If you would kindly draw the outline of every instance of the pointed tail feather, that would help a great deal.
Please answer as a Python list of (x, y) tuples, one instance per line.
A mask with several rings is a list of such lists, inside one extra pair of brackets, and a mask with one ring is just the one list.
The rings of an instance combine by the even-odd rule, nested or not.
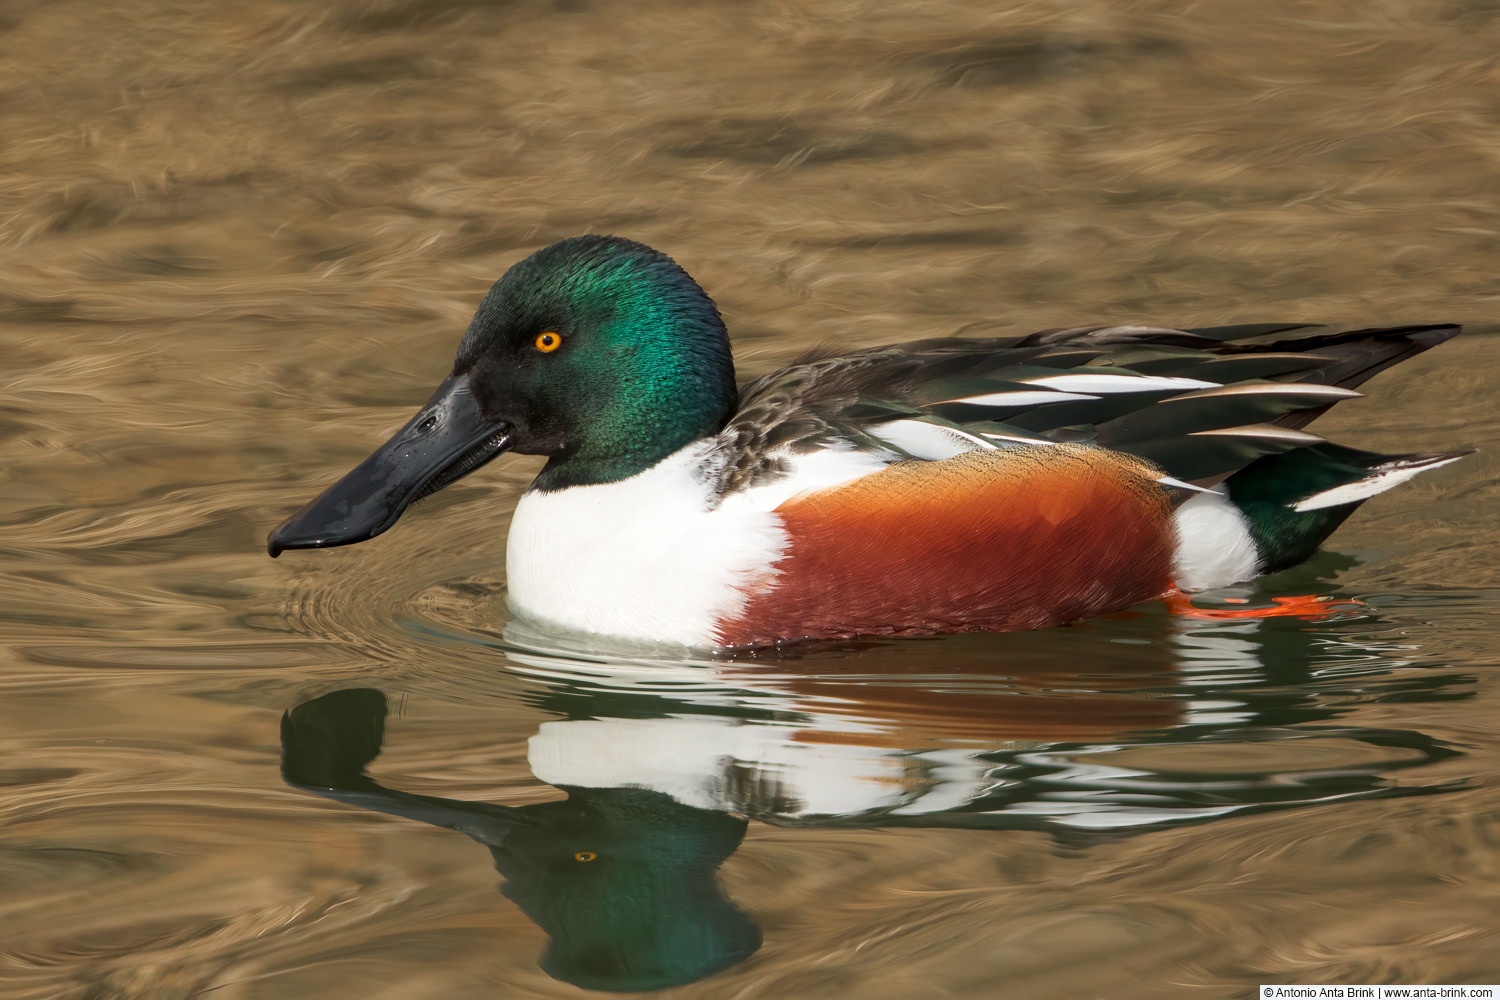
[[(1455, 324), (1431, 324), (1357, 331), (1312, 337), (1270, 345), (1276, 348), (1293, 349), (1333, 359), (1330, 365), (1289, 376), (1284, 380), (1307, 384), (1318, 384), (1353, 389), (1388, 368), (1457, 336), (1462, 327)], [(1275, 421), (1282, 426), (1301, 429), (1331, 408), (1331, 404), (1287, 414)]]

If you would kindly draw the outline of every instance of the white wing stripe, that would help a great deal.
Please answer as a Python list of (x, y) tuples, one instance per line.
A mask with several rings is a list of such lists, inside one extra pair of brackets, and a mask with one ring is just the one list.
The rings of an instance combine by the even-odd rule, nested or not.
[(1448, 464), (1463, 456), (1449, 458), (1416, 465), (1388, 466), (1376, 469), (1373, 475), (1362, 479), (1311, 495), (1292, 505), (1293, 511), (1304, 512), (1331, 507), (1367, 499), (1407, 481), (1422, 472)]
[(1022, 380), (1027, 384), (1047, 387), (1070, 392), (1097, 393), (1107, 394), (1165, 390), (1170, 389), (1193, 390), (1222, 387), (1221, 383), (1182, 377), (1150, 376), (1133, 376), (1109, 374), (1067, 374)]
[(1170, 476), (1157, 477), (1154, 481), (1176, 488), (1203, 493), (1212, 493), (1217, 492), (1212, 489), (1201, 487)]
[(947, 403), (965, 403), (980, 406), (1033, 406), (1068, 401), (1092, 400), (1102, 398), (1095, 395), (1076, 394), (1057, 391), (1037, 390), (1039, 391), (1015, 391), (1001, 392), (941, 401)]
[(1048, 439), (1022, 436), (991, 432), (981, 432), (980, 436), (989, 441), (1010, 444), (1049, 446), (1058, 443)]
[(937, 461), (975, 450), (994, 450), (997, 445), (956, 428), (913, 419), (901, 419), (880, 424), (869, 428), (869, 433), (918, 459)]

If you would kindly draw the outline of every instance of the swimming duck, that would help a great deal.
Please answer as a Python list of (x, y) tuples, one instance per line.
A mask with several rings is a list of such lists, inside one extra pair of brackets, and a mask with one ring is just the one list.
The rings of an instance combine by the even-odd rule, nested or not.
[(713, 302), (688, 274), (663, 253), (621, 237), (584, 235), (549, 246), (509, 268), (482, 301), (458, 348), (452, 373), (411, 420), (365, 461), (271, 533), (268, 552), (363, 542), (389, 529), (408, 506), (510, 451), (547, 456), (547, 462), (516, 507), (506, 554), (508, 599), (516, 615), (568, 630), (695, 647), (759, 646), (806, 639), (1042, 628), (1107, 613), (1177, 592), (1217, 588), (1289, 567), (1305, 559), (1363, 500), (1468, 453), (1382, 455), (1336, 445), (1302, 429), (1370, 376), (1459, 333), (1455, 324), (1418, 325), (1273, 339), (1304, 325), (1264, 324), (1182, 330), (1145, 326), (1075, 327), (1006, 338), (939, 338), (836, 354), (819, 350), (737, 389), (727, 333)]

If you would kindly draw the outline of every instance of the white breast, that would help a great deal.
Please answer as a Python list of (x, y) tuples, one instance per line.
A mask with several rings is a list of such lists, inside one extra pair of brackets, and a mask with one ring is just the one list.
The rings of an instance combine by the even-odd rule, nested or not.
[(800, 459), (792, 474), (767, 487), (736, 493), (715, 507), (711, 488), (699, 472), (712, 445), (698, 441), (643, 472), (620, 482), (525, 494), (517, 506), (507, 545), (508, 598), (516, 614), (567, 628), (639, 640), (702, 647), (717, 645), (716, 624), (737, 615), (749, 597), (774, 584), (775, 564), (786, 548), (788, 538), (774, 509), (792, 494), (842, 483), (884, 466), (878, 458), (854, 452), (820, 452)]

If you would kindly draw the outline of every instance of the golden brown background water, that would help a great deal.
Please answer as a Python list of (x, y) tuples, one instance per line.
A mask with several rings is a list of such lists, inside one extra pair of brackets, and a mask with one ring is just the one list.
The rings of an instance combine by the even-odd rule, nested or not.
[[(223, 0), (217, 3), (8, 0), (0, 5), (0, 806), (0, 996), (20, 998), (582, 997), (535, 967), (545, 935), (501, 896), (486, 851), (453, 833), (320, 800), (284, 786), (277, 772), (279, 713), (331, 689), (374, 686), (399, 705), (377, 773), (407, 791), (519, 805), (559, 796), (528, 769), (526, 738), (568, 713), (492, 639), (504, 629), (502, 554), (508, 512), (536, 463), (508, 457), (440, 495), (369, 546), (265, 559), (264, 532), (396, 428), (444, 374), (468, 314), (500, 271), (536, 247), (583, 231), (625, 234), (674, 255), (721, 304), (747, 373), (825, 339), (860, 345), (958, 332), (1015, 332), (1093, 322), (1465, 322), (1467, 335), (1380, 378), (1315, 428), (1353, 446), (1392, 451), (1486, 449), (1366, 505), (1299, 584), (1365, 601), (1331, 622), (1169, 623), (1159, 611), (1046, 634), (855, 646), (735, 668), (790, 712), (838, 696), (889, 745), (980, 749), (1071, 742), (1075, 756), (1166, 775), (1205, 797), (1224, 774), (1255, 770), (1270, 787), (1359, 772), (1395, 788), (1455, 786), (1444, 794), (1358, 799), (1081, 840), (1046, 822), (1026, 830), (752, 825), (721, 878), (767, 940), (747, 963), (678, 992), (682, 997), (1248, 997), (1257, 982), (1497, 982), (1500, 867), (1496, 512), (1495, 305), (1500, 292), (1500, 7), (1485, 0), (948, 3), (593, 0)], [(1165, 764), (1156, 734), (1192, 723), (1213, 738)], [(610, 717), (607, 704), (575, 686), (576, 716)], [(1225, 673), (1195, 695), (1183, 677)], [(959, 697), (924, 696), (940, 675)]]

